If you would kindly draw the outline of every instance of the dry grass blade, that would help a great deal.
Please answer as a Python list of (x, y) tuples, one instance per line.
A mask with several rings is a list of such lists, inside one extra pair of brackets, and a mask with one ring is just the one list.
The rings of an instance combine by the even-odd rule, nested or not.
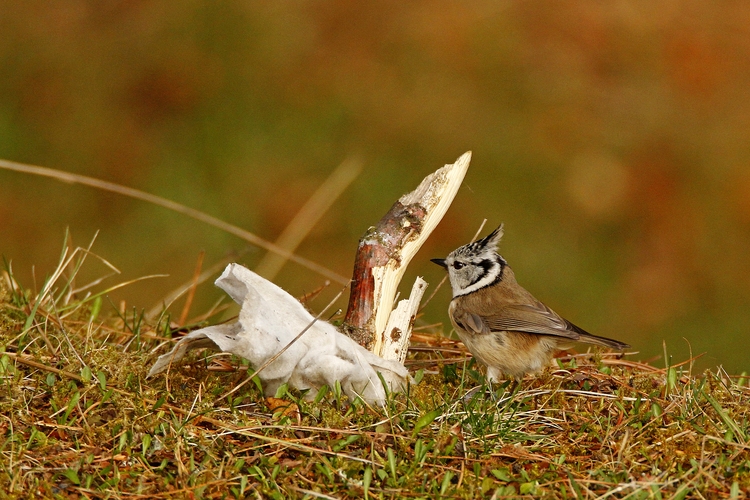
[[(572, 355), (556, 360), (558, 367), (513, 385), (508, 381), (487, 386), (474, 360), (456, 359), (463, 351), (459, 342), (434, 335), (415, 334), (420, 346), (408, 355), (411, 366), (427, 361), (430, 368), (414, 372), (416, 383), (405, 394), (389, 395), (382, 410), (343, 397), (339, 386), (320, 392), (312, 403), (300, 393), (282, 386), (271, 404), (254, 384), (244, 385), (222, 400), (225, 391), (254, 370), (238, 358), (223, 358), (233, 371), (206, 371), (206, 357), (172, 370), (169, 379), (145, 380), (152, 352), (169, 326), (120, 311), (117, 315), (96, 311), (94, 301), (67, 294), (77, 265), (66, 250), (61, 261), (72, 263), (44, 293), (44, 307), (36, 310), (33, 325), (42, 318), (43, 328), (24, 329), (32, 304), (39, 296), (21, 288), (9, 267), (0, 286), (0, 498), (383, 498), (716, 498), (735, 499), (750, 489), (750, 393), (746, 377), (732, 378), (720, 369), (697, 376), (677, 362), (663, 368), (614, 358), (605, 352)], [(52, 353), (45, 347), (48, 340), (56, 344)]]
[(197, 260), (192, 281), (187, 294), (184, 306), (179, 318), (178, 323), (179, 326), (184, 326), (188, 316), (189, 312), (195, 293), (197, 287), (199, 283), (205, 252), (201, 251)]
[(236, 236), (256, 246), (278, 254), (289, 260), (305, 267), (341, 284), (347, 284), (350, 280), (316, 263), (296, 255), (289, 251), (265, 240), (250, 232), (197, 210), (167, 199), (139, 190), (79, 174), (75, 174), (45, 167), (25, 164), (0, 159), (0, 168), (46, 177), (69, 183), (76, 183), (119, 194), (151, 203), (182, 214), (220, 229)]
[[(145, 313), (145, 317), (149, 320), (158, 322), (158, 318), (176, 301), (182, 296), (190, 291), (196, 281), (194, 277), (167, 294), (154, 306)], [(197, 284), (201, 284), (210, 278), (220, 273), (229, 263), (237, 260), (242, 254), (236, 255), (229, 255), (215, 263), (200, 273), (197, 279)], [(211, 316), (210, 312), (207, 316)]]
[[(361, 172), (363, 164), (358, 160), (350, 158), (340, 164), (308, 200), (283, 231), (274, 244), (290, 253), (294, 252), (320, 219)], [(271, 282), (289, 259), (281, 254), (268, 252), (257, 266), (255, 272), (269, 280)]]
[(83, 378), (75, 374), (46, 365), (15, 353), (6, 352), (2, 355), (8, 356), (17, 361), (28, 366), (45, 371), (57, 374), (67, 378), (81, 382), (84, 382)]

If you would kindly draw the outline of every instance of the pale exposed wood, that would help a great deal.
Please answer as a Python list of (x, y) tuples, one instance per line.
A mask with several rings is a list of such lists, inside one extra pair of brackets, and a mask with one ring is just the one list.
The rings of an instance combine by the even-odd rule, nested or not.
[[(415, 190), (401, 197), (375, 227), (370, 228), (360, 241), (354, 267), (352, 291), (345, 321), (345, 329), (349, 335), (378, 355), (382, 355), (385, 342), (386, 329), (398, 287), (409, 263), (440, 221), (451, 204), (462, 182), (470, 163), (471, 152), (466, 152), (453, 164), (446, 165), (426, 177)], [(410, 335), (410, 329), (404, 335)]]
[(428, 283), (421, 277), (417, 277), (411, 291), (409, 298), (399, 301), (397, 306), (391, 313), (383, 335), (383, 342), (380, 357), (393, 360), (403, 363), (405, 359), (409, 346), (413, 323), (419, 308), (421, 301)]

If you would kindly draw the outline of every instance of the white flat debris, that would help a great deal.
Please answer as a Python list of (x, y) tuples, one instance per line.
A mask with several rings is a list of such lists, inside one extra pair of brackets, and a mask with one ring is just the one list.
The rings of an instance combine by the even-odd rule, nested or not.
[(178, 361), (192, 348), (211, 348), (246, 358), (256, 370), (263, 366), (289, 344), (308, 326), (307, 331), (281, 354), (258, 373), (266, 394), (272, 396), (283, 382), (299, 390), (309, 390), (307, 396), (313, 399), (322, 385), (333, 387), (338, 380), (342, 389), (350, 398), (360, 397), (367, 403), (382, 406), (386, 396), (383, 384), (376, 373), (380, 372), (390, 391), (402, 391), (410, 377), (406, 368), (397, 361), (384, 359), (370, 352), (323, 320), (314, 321), (314, 317), (293, 297), (273, 283), (240, 265), (234, 263), (229, 265), (214, 284), (230, 295), (241, 307), (238, 320), (233, 323), (211, 326), (192, 332), (179, 340), (170, 352), (159, 357), (149, 372), (149, 377), (165, 371), (171, 363)]

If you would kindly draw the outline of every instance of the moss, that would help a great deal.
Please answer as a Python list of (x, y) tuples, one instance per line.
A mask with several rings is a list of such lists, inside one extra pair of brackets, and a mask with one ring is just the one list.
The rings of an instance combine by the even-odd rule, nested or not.
[(32, 329), (21, 349), (17, 340), (26, 318), (0, 284), (0, 340), (6, 347), (0, 390), (0, 422), (6, 466), (0, 472), (0, 489), (12, 495), (85, 496), (165, 495), (181, 492), (206, 496), (300, 497), (306, 489), (346, 499), (363, 496), (365, 476), (369, 477), (368, 495), (379, 498), (452, 496), (459, 498), (499, 495), (570, 496), (576, 487), (593, 495), (649, 493), (654, 488), (674, 496), (682, 483), (713, 498), (750, 488), (750, 457), (747, 440), (750, 417), (750, 391), (722, 373), (708, 371), (698, 376), (682, 374), (667, 391), (667, 376), (651, 367), (608, 360), (604, 374), (601, 357), (582, 357), (521, 383), (514, 393), (510, 383), (481, 388), (473, 399), (464, 396), (483, 379), (473, 364), (443, 365), (438, 353), (419, 352), (419, 364), (427, 369), (421, 383), (389, 399), (385, 408), (375, 409), (330, 395), (327, 401), (308, 403), (294, 390), (282, 396), (299, 409), (300, 419), (275, 417), (258, 388), (248, 383), (230, 398), (220, 398), (247, 376), (247, 368), (235, 359), (236, 372), (213, 372), (199, 353), (192, 363), (174, 367), (167, 378), (144, 379), (163, 329), (146, 323), (128, 329), (119, 316), (102, 314), (103, 324), (88, 325), (89, 307), (83, 303), (64, 320), (46, 310), (45, 336)]

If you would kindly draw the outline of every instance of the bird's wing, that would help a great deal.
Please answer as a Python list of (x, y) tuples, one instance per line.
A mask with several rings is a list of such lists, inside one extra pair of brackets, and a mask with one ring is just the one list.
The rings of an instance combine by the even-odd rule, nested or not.
[(520, 332), (559, 337), (578, 342), (593, 344), (620, 350), (630, 347), (628, 344), (608, 338), (593, 335), (563, 318), (529, 294), (521, 297), (516, 296), (506, 297), (504, 301), (498, 301), (496, 297), (484, 295), (478, 293), (463, 307), (455, 307), (452, 302), (451, 313), (455, 323), (470, 333), (479, 334), (487, 334), (494, 331), (503, 331)]
[(481, 322), (488, 331), (515, 331), (557, 336), (577, 340), (583, 335), (589, 334), (562, 318), (541, 302), (537, 301), (530, 304), (509, 304), (490, 315), (481, 316)]
[(555, 336), (565, 338), (574, 341), (597, 345), (609, 348), (622, 350), (631, 347), (627, 343), (604, 337), (593, 335), (558, 315), (538, 300), (535, 304), (517, 304), (509, 305), (499, 310), (497, 314), (482, 316), (472, 314), (472, 324), (480, 325), (473, 329), (480, 333), (487, 333), (493, 331), (512, 331)]
[(483, 317), (477, 314), (465, 311), (461, 312), (454, 312), (453, 319), (457, 325), (471, 333), (478, 334), (487, 334), (491, 331)]

